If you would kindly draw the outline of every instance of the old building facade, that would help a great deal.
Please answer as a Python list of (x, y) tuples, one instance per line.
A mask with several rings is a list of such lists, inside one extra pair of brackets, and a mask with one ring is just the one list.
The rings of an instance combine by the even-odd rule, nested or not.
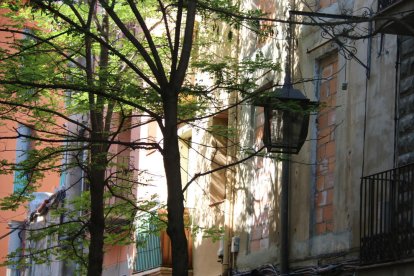
[[(222, 270), (244, 275), (267, 264), (279, 271), (284, 254), (288, 257), (289, 271), (298, 273), (347, 272), (351, 271), (361, 275), (400, 273), (410, 273), (413, 268), (410, 262), (412, 251), (410, 240), (412, 228), (411, 173), (412, 141), (411, 99), (412, 81), (412, 15), (409, 1), (337, 1), (243, 1), (244, 9), (259, 8), (271, 18), (283, 19), (291, 23), (293, 43), (289, 46), (289, 23), (262, 21), (260, 28), (268, 30), (264, 36), (255, 36), (246, 29), (240, 29), (238, 60), (253, 59), (259, 54), (278, 60), (284, 69), (290, 55), (292, 71), (292, 83), (310, 99), (320, 103), (319, 109), (312, 114), (307, 139), (299, 154), (290, 156), (289, 193), (288, 251), (282, 251), (281, 193), (283, 177), (281, 156), (276, 154), (259, 155), (228, 171), (227, 181), (221, 182), (226, 192), (221, 205), (224, 227), (223, 242), (215, 244), (219, 254), (223, 251)], [(236, 122), (229, 119), (229, 127), (237, 126), (238, 140), (246, 148), (257, 148), (261, 146), (263, 115), (261, 108), (242, 104), (234, 111)], [(286, 69), (279, 74), (267, 75), (257, 71), (264, 76), (258, 80), (259, 87), (271, 83), (276, 86), (283, 85)], [(206, 212), (207, 205), (211, 211), (218, 206), (199, 203), (209, 201), (199, 193), (194, 195), (202, 208), (195, 207), (194, 214)], [(194, 259), (194, 271), (196, 275), (210, 275), (211, 269)], [(235, 149), (233, 153), (236, 160), (244, 156), (242, 151)], [(212, 184), (206, 181), (204, 191)], [(198, 248), (195, 243), (194, 254), (196, 258)], [(228, 163), (233, 157), (228, 153)]]
[[(269, 154), (265, 149), (248, 159), (249, 154), (263, 147), (264, 109), (245, 102), (242, 93), (217, 94), (222, 106), (236, 105), (232, 108), (200, 121), (196, 127), (179, 125), (183, 189), (185, 196), (191, 271), (194, 275), (250, 275), (256, 269), (279, 275), (286, 259), (288, 271), (295, 274), (352, 273), (359, 275), (410, 275), (414, 269), (412, 259), (414, 251), (413, 238), (413, 158), (414, 44), (412, 1), (364, 1), (360, 0), (276, 1), (251, 0), (240, 2), (242, 9), (260, 9), (265, 17), (278, 20), (261, 20), (257, 26), (262, 32), (259, 36), (246, 27), (234, 30), (224, 24), (213, 27), (219, 43), (212, 51), (218, 56), (227, 55), (240, 61), (265, 57), (280, 64), (281, 71), (271, 73), (260, 71), (251, 73), (251, 78), (256, 78), (257, 91), (274, 89), (283, 85), (288, 74), (293, 85), (309, 99), (319, 103), (319, 108), (311, 113), (307, 139), (298, 155)], [(116, 248), (106, 255), (106, 275), (171, 275), (170, 243), (164, 231), (159, 235), (137, 232), (137, 240), (146, 240), (135, 248)], [(138, 200), (156, 199), (157, 205), (153, 214), (160, 215), (166, 201), (166, 190), (160, 154), (154, 150), (127, 151), (117, 148), (138, 170), (147, 172), (147, 176), (141, 175), (147, 185), (137, 188)], [(122, 137), (127, 140), (148, 140), (161, 143), (162, 135), (154, 122), (134, 122), (140, 126)], [(280, 204), (285, 180), (288, 184), (288, 209)], [(217, 135), (207, 130), (225, 127), (233, 135)], [(210, 170), (214, 172), (193, 181), (193, 176)], [(195, 72), (193, 78), (208, 79), (206, 75)], [(287, 223), (281, 219), (283, 211), (288, 213)], [(7, 152), (19, 146), (7, 145)], [(282, 172), (288, 162), (288, 175)], [(3, 182), (13, 183), (9, 175)], [(54, 192), (55, 185), (44, 191)], [(214, 170), (229, 165), (225, 170)], [(48, 183), (58, 183), (57, 178)]]

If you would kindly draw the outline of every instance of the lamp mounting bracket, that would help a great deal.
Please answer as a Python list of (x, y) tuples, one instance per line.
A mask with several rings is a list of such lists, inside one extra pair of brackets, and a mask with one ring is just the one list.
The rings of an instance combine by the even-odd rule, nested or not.
[[(359, 64), (365, 68), (367, 78), (370, 78), (372, 34), (372, 21), (371, 19), (373, 14), (372, 10), (368, 8), (364, 8), (365, 10), (361, 16), (358, 16), (346, 14), (335, 14), (301, 11), (291, 10), (290, 15), (302, 16), (310, 19), (314, 25), (315, 25), (322, 29), (321, 36), (336, 44), (339, 48), (339, 52), (346, 60), (354, 60)], [(360, 39), (368, 39), (367, 60), (368, 61), (364, 62), (357, 56), (357, 48), (347, 41), (354, 41)], [(367, 33), (364, 34), (358, 33), (356, 25), (360, 23), (368, 23)], [(339, 19), (339, 21), (331, 21), (327, 19)]]

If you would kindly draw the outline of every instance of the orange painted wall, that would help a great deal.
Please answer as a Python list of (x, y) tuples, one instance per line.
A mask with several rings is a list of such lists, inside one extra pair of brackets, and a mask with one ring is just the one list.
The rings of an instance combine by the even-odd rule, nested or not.
[[(5, 137), (14, 136), (15, 134), (14, 130), (17, 126), (17, 123), (9, 122), (0, 122), (0, 160), (6, 160), (9, 162), (14, 162), (16, 158), (16, 139), (4, 139)], [(8, 222), (12, 220), (17, 221), (24, 221), (28, 215), (24, 205), (22, 206), (15, 211), (10, 211), (0, 210), (0, 235), (1, 237), (9, 232)], [(44, 178), (41, 183), (38, 190), (40, 192), (49, 192), (53, 193), (59, 186), (60, 176), (56, 173), (46, 173)], [(10, 195), (13, 191), (13, 174), (12, 172), (8, 174), (0, 174), (0, 198)], [(8, 250), (9, 237), (7, 237), (0, 239), (0, 261), (2, 263), (7, 254)], [(6, 267), (0, 267), (0, 275), (6, 275)]]
[[(17, 129), (17, 123), (8, 121), (0, 121), (0, 160), (6, 160), (9, 162), (14, 162), (16, 158), (16, 139), (4, 139), (7, 137), (11, 137), (16, 135), (14, 129)], [(0, 237), (5, 236), (9, 231), (8, 222), (13, 221), (24, 221), (28, 215), (24, 206), (22, 206), (15, 211), (8, 211), (0, 210)], [(38, 190), (40, 192), (54, 192), (59, 185), (60, 176), (55, 173), (47, 173)], [(8, 174), (0, 174), (0, 198), (3, 198), (13, 192), (13, 174), (12, 172)], [(0, 262), (3, 262), (8, 252), (9, 237), (7, 236), (0, 239)], [(11, 40), (10, 34), (2, 32), (0, 32), (0, 46), (4, 49), (8, 48), (7, 42)], [(4, 26), (9, 22), (2, 16), (5, 12), (4, 10), (0, 10), (0, 26)], [(6, 267), (0, 266), (0, 275), (6, 275)]]
[[(26, 213), (25, 208), (20, 208), (16, 211), (4, 211), (0, 210), (0, 236), (2, 237), (9, 232), (8, 227), (8, 222), (11, 220), (16, 220), (20, 221), (25, 219)], [(4, 140), (0, 139), (0, 157), (1, 160), (5, 159), (14, 162), (16, 154), (15, 151), (16, 144), (16, 140)], [(0, 199), (10, 194), (13, 190), (13, 174), (5, 174), (7, 175), (0, 174)], [(9, 239), (10, 238), (6, 237), (0, 240), (0, 261), (3, 262), (7, 254), (8, 250), (8, 245)], [(15, 127), (10, 123), (6, 124), (8, 125), (2, 126), (0, 124), (0, 138), (2, 138), (11, 134), (10, 127)], [(6, 275), (6, 267), (0, 267), (0, 275)]]
[[(5, 159), (9, 161), (14, 161), (16, 156), (15, 150), (16, 146), (16, 140), (5, 140), (1, 139), (2, 138), (8, 136), (13, 135), (10, 130), (16, 127), (17, 123), (5, 122), (0, 122), (0, 159), (1, 160)], [(11, 220), (24, 220), (26, 212), (25, 212), (24, 208), (19, 208), (16, 212), (8, 211), (4, 211), (0, 210), (0, 236), (2, 237), (9, 232), (8, 227), (8, 222)], [(0, 198), (5, 197), (13, 191), (13, 174), (0, 174)], [(9, 237), (4, 238), (0, 239), (0, 262), (3, 262), (8, 252)], [(9, 47), (3, 43), (9, 41), (8, 34), (0, 32), (0, 46), (4, 48)], [(5, 11), (0, 11), (0, 26), (4, 26), (7, 22), (6, 19), (1, 16)], [(6, 267), (0, 267), (0, 275), (6, 275)]]

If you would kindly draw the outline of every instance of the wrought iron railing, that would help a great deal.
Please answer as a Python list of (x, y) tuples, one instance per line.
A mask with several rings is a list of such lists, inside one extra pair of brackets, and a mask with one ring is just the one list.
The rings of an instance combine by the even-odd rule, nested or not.
[(398, 2), (402, 2), (404, 0), (379, 0), (378, 3), (378, 11), (381, 11), (394, 4)]
[(362, 178), (361, 188), (360, 215), (361, 228), (360, 251), (360, 259), (363, 264), (370, 264), (396, 260), (414, 256), (414, 164), (410, 164), (405, 166), (368, 176)]

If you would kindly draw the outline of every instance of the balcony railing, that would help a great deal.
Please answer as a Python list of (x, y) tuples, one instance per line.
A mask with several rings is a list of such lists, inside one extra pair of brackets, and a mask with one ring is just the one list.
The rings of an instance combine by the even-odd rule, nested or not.
[(361, 224), (360, 259), (363, 264), (370, 264), (396, 260), (414, 256), (414, 163), (409, 165), (386, 171), (362, 178), (361, 188), (360, 215)]
[(402, 2), (404, 0), (379, 0), (378, 3), (378, 11), (381, 11), (394, 4), (398, 2)]
[[(137, 252), (135, 260), (134, 271), (138, 273), (148, 271), (153, 269), (170, 268), (172, 267), (172, 253), (171, 242), (166, 230), (157, 229), (156, 222), (160, 223), (155, 216), (155, 221), (152, 222), (150, 213), (140, 214), (138, 222), (138, 232), (136, 237), (137, 247)], [(184, 229), (188, 244), (187, 250), (188, 254), (188, 269), (192, 270), (192, 240), (191, 231), (188, 227)], [(158, 212), (158, 218), (166, 219), (166, 210), (160, 209)], [(188, 209), (185, 209), (184, 214), (184, 219), (188, 224), (189, 216)]]

